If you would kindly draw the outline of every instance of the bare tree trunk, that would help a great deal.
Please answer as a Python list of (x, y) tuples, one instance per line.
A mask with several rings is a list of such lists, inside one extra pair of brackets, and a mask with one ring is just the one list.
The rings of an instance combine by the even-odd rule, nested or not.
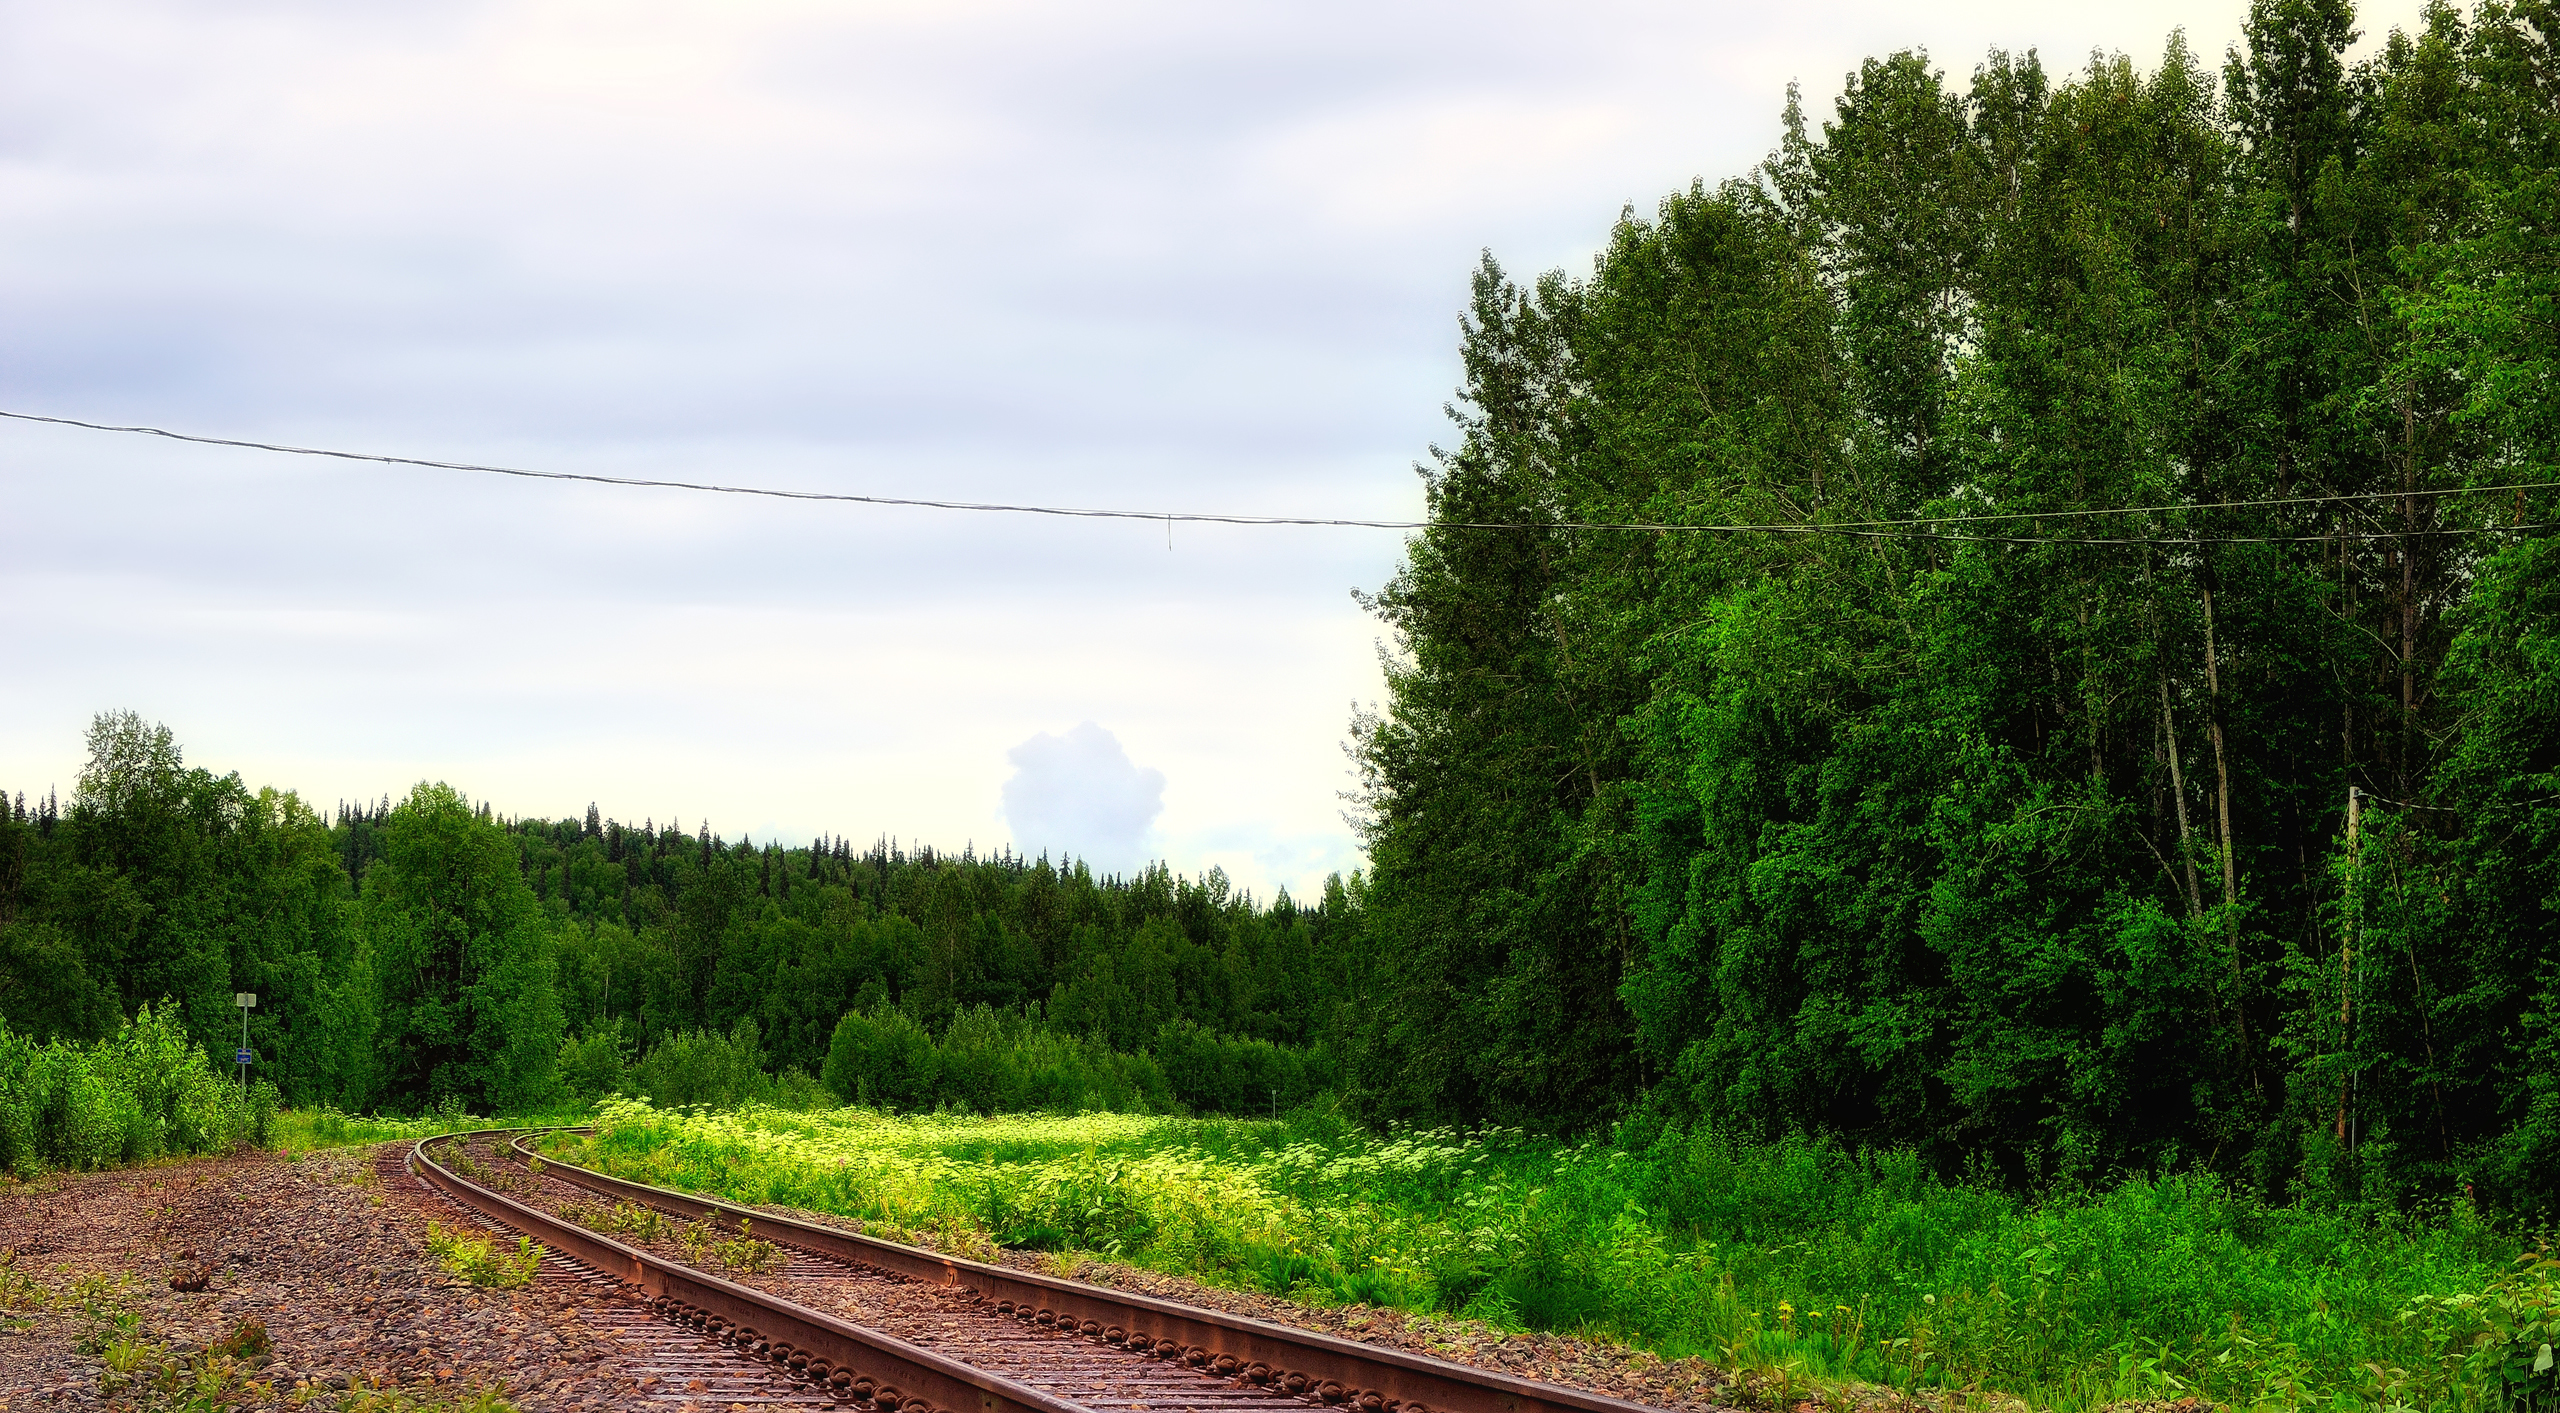
[(2234, 990), (2233, 1005), (2244, 1055), (2248, 1057), (2253, 1089), (2263, 1094), (2263, 1080), (2255, 1065), (2254, 1048), (2248, 1029), (2244, 978), (2237, 908), (2236, 853), (2231, 812), (2231, 778), (2219, 677), (2212, 566), (2208, 559), (2200, 583), (2205, 639), (2205, 661), (2209, 698), (2209, 736), (2214, 752), (2223, 904)]
[[(2090, 779), (2094, 785), (2103, 785), (2105, 777), (2103, 750), (2103, 726), (2100, 712), (2094, 703), (2084, 702), (2088, 709), (2088, 744)], [(2081, 651), (2084, 685), (2094, 676), (2089, 667), (2089, 608), (2085, 602), (2078, 607), (2077, 615), (2081, 636)]]
[[(2231, 784), (2219, 681), (2213, 589), (2209, 570), (2202, 592), (2205, 639), (2205, 662), (2210, 704), (2208, 723), (2217, 776), (2217, 802), (2222, 880), (2222, 900), (2227, 909), (2236, 899), (2236, 865), (2231, 814)], [(2236, 955), (2237, 924), (2235, 915), (2231, 923)]]
[[(2352, 668), (2342, 665), (2341, 672), (2349, 676), (2341, 682), (2340, 696), (2341, 714), (2341, 774), (2352, 776), (2356, 768), (2354, 736), (2354, 703), (2356, 694), (2353, 688)], [(2345, 532), (2345, 520), (2341, 515), (2336, 546), (2338, 562), (2336, 614), (2343, 620), (2351, 620), (2355, 611), (2352, 577), (2351, 548)]]
[(2182, 868), (2189, 920), (2199, 917), (2201, 912), (2200, 888), (2194, 865), (2191, 830), (2185, 794), (2180, 750), (2173, 716), (2169, 683), (2165, 676), (2160, 679), (2163, 727), (2179, 834), (2179, 855)]
[[(2351, 1024), (2351, 985), (2353, 945), (2359, 912), (2359, 901), (2354, 892), (2360, 842), (2361, 791), (2352, 784), (2349, 788), (2347, 819), (2347, 837), (2350, 854), (2350, 890), (2341, 947), (2341, 970), (2340, 1045), (2343, 1052), (2349, 1048), (2349, 1028)], [(2342, 1075), (2335, 1121), (2335, 1140), (2343, 1150), (2348, 1141), (2349, 1093), (2352, 1078)]]

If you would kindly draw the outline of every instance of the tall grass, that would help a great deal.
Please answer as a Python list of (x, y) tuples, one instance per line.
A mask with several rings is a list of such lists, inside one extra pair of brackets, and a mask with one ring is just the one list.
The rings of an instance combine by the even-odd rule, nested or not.
[(271, 1127), (272, 1146), (289, 1152), (417, 1139), (468, 1130), (579, 1125), (589, 1121), (590, 1105), (566, 1097), (548, 1105), (502, 1115), (473, 1115), (458, 1100), (450, 1098), (436, 1108), (419, 1115), (349, 1114), (326, 1104), (278, 1112)]
[(2191, 1393), (2239, 1408), (2503, 1408), (2522, 1393), (2560, 1397), (2560, 1370), (2534, 1368), (2543, 1343), (2560, 1336), (2560, 1266), (2520, 1262), (2528, 1242), (2459, 1204), (2424, 1215), (2272, 1207), (2209, 1176), (2171, 1175), (2026, 1201), (1983, 1185), (1942, 1182), (1909, 1154), (1853, 1155), (1819, 1142), (1746, 1143), (1715, 1133), (1666, 1132), (1640, 1147), (1563, 1146), (1511, 1132), (1367, 1134), (1311, 1108), (1280, 1122), (1130, 1117), (897, 1118), (868, 1110), (667, 1114), (636, 1103), (607, 1103), (592, 1141), (558, 1140), (563, 1154), (648, 1180), (856, 1217), (925, 1241), (1086, 1250), (1241, 1288), (1481, 1317), (1506, 1326), (1580, 1331), (1806, 1381), (1863, 1381), (1920, 1390), (1998, 1390), (2059, 1410)]
[(454, 1108), (414, 1117), (376, 1114), (352, 1115), (324, 1105), (306, 1109), (289, 1109), (278, 1112), (271, 1130), (271, 1146), (290, 1152), (365, 1145), (425, 1137), (470, 1128), (510, 1126), (548, 1121), (570, 1123), (583, 1121), (584, 1111), (506, 1121), (477, 1118)]
[(278, 1106), (275, 1086), (261, 1081), (243, 1088), (217, 1070), (168, 1009), (144, 1008), (113, 1036), (90, 1045), (58, 1040), (39, 1044), (0, 1025), (0, 1172), (28, 1175), (45, 1168), (88, 1170), (146, 1162), (165, 1155), (220, 1151), (242, 1142), (265, 1144)]

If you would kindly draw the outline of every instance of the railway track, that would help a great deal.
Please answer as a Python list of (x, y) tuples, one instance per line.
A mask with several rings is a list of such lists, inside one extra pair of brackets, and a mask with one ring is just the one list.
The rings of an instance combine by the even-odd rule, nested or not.
[[(659, 1397), (706, 1403), (815, 1403), (873, 1413), (1528, 1413), (1656, 1413), (1644, 1405), (1151, 1297), (982, 1263), (614, 1177), (534, 1154), (535, 1132), (501, 1130), (422, 1141), (407, 1150), (402, 1165), (445, 1200), (506, 1235), (526, 1235), (549, 1251), (536, 1279), (575, 1283), (603, 1307), (616, 1339), (641, 1342), (643, 1364), (662, 1371)], [(752, 1235), (782, 1249), (780, 1269), (731, 1279), (663, 1251), (668, 1241), (625, 1243), (580, 1224), (565, 1213), (594, 1197), (697, 1224), (696, 1233)]]
[[(733, 1348), (683, 1324), (665, 1319), (636, 1288), (550, 1248), (535, 1272), (533, 1283), (569, 1298), (581, 1311), (591, 1337), (620, 1357), (615, 1364), (640, 1386), (643, 1397), (652, 1402), (763, 1406), (780, 1405), (835, 1411), (843, 1406), (832, 1389), (820, 1389), (766, 1363), (739, 1358)], [(541, 1236), (482, 1209), (425, 1180), (413, 1167), (414, 1154), (393, 1144), (376, 1150), (374, 1167), (386, 1186), (405, 1176), (421, 1182), (421, 1199), (507, 1235)]]

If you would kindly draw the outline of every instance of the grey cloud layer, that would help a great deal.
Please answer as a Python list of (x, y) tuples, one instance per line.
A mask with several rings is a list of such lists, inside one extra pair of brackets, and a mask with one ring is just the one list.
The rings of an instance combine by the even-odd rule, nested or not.
[[(471, 4), (429, 7), (0, 0), (0, 406), (446, 458), (924, 496), (1394, 518), (1420, 509), (1409, 463), (1445, 431), (1457, 311), (1479, 249), (1524, 270), (1585, 260), (1621, 204), (1741, 170), (1772, 144), (1784, 80), (1800, 76), (1815, 107), (1864, 52), (1927, 41), (1960, 73), (1987, 42), (2151, 52), (2173, 22), (2214, 53), (2241, 11), (2231, 3), (2067, 14), (2020, 3), (1948, 7), (1439, 4)], [(1348, 704), (1378, 694), (1368, 624), (1343, 592), (1393, 572), (1394, 536), (1345, 532), (1160, 530), (739, 505), (272, 459), (0, 425), (0, 633), (18, 650), (0, 688), (0, 786), (66, 782), (86, 714), (125, 705), (171, 720), (194, 759), (333, 800), (445, 777), (514, 811), (765, 821), (786, 832), (984, 840), (1065, 807), (1006, 800), (1007, 746), (1058, 721), (1109, 721), (1163, 771), (1160, 804), (1074, 823), (1104, 842), (1151, 838), (1181, 867), (1301, 890), (1359, 858), (1335, 811)]]

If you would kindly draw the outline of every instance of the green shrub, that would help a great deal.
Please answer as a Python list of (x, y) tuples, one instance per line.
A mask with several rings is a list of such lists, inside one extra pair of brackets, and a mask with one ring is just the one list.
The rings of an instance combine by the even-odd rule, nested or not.
[(961, 1010), (938, 1039), (908, 1014), (888, 1007), (848, 1013), (835, 1028), (821, 1078), (839, 1101), (913, 1113), (948, 1105), (981, 1113), (1114, 1111), (1159, 1112), (1176, 1107), (1177, 1098), (1164, 1069), (1151, 1054), (1117, 1052), (1099, 1038), (1069, 1035), (1019, 1013), (1005, 1013), (983, 1005)]
[(0, 1172), (20, 1172), (34, 1165), (36, 1148), (36, 1058), (40, 1047), (31, 1038), (14, 1033), (0, 1024)]
[(38, 1092), (36, 1157), (51, 1165), (86, 1170), (112, 1165), (119, 1156), (122, 1134), (111, 1110), (111, 1098), (83, 1048), (57, 1041), (47, 1045), (36, 1066)]
[(707, 1105), (722, 1106), (762, 1099), (773, 1083), (765, 1071), (759, 1028), (752, 1019), (743, 1020), (726, 1036), (707, 1030), (670, 1034), (659, 1041), (629, 1072), (630, 1086), (662, 1106)]
[(797, 1065), (789, 1065), (772, 1079), (767, 1102), (778, 1108), (803, 1112), (831, 1108), (837, 1104), (835, 1096), (819, 1080)]
[(1160, 1027), (1151, 1050), (1177, 1101), (1196, 1112), (1277, 1117), (1280, 1112), (1299, 1106), (1333, 1085), (1334, 1077), (1320, 1052), (1281, 1045), (1265, 1040), (1221, 1035), (1187, 1020), (1175, 1020)]
[(39, 1044), (0, 1025), (0, 1170), (26, 1174), (45, 1167), (86, 1170), (146, 1162), (163, 1155), (219, 1151), (244, 1141), (264, 1143), (276, 1112), (277, 1091), (263, 1080), (244, 1091), (215, 1068), (205, 1052), (187, 1038), (171, 1007), (145, 1007), (113, 1035), (92, 1045), (58, 1039)]
[(621, 1019), (617, 1016), (589, 1028), (584, 1035), (564, 1039), (558, 1058), (558, 1071), (562, 1081), (576, 1098), (586, 1102), (623, 1089), (627, 1082), (626, 1044)]
[(850, 1103), (867, 1104), (893, 1110), (929, 1107), (941, 1069), (941, 1057), (930, 1034), (911, 1017), (892, 1008), (873, 1014), (847, 1013), (835, 1028), (821, 1077), (828, 1088)]
[(2560, 1270), (2560, 1261), (2540, 1250), (2526, 1252), (2484, 1289), (2444, 1298), (2425, 1297), (2413, 1302), (2402, 1318), (2437, 1337), (2447, 1365), (2461, 1368), (2493, 1406), (2515, 1413), (2553, 1413), (2560, 1404)]

